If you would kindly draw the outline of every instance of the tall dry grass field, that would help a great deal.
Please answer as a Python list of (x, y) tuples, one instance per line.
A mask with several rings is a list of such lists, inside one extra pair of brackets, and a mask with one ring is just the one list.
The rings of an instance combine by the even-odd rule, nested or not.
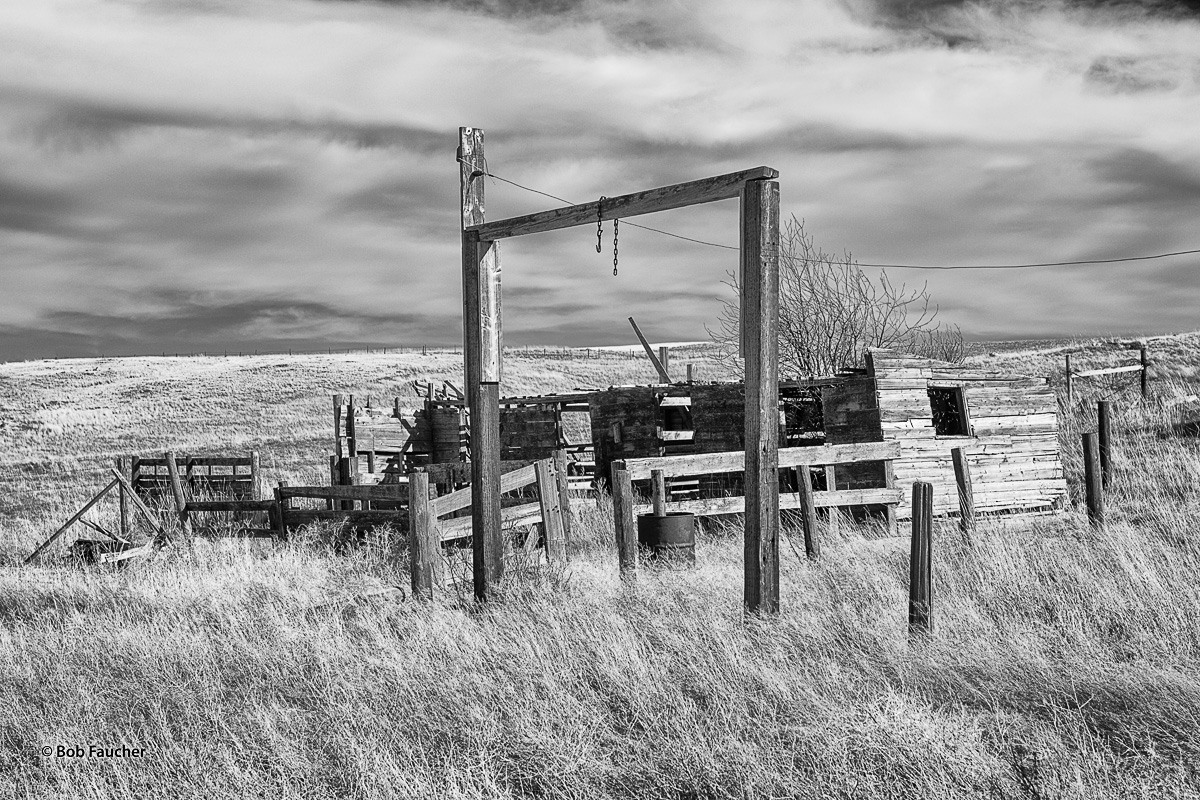
[[(435, 603), (423, 605), (382, 595), (355, 600), (374, 588), (408, 582), (403, 548), (384, 535), (346, 556), (331, 553), (327, 532), (313, 531), (284, 545), (204, 542), (169, 548), (153, 561), (118, 570), (83, 569), (56, 558), (25, 568), (19, 560), (103, 482), (102, 470), (118, 452), (262, 450), (271, 481), (318, 479), (329, 444), (328, 394), (336, 390), (390, 397), (414, 377), (458, 379), (462, 367), (449, 356), (35, 362), (0, 366), (3, 513), (0, 545), (0, 796), (86, 798), (595, 797), (1200, 798), (1200, 546), (1194, 522), (1200, 509), (1200, 440), (1171, 435), (1183, 406), (1142, 408), (1115, 382), (1092, 386), (1063, 417), (1068, 478), (1079, 485), (1078, 433), (1093, 425), (1096, 392), (1121, 398), (1109, 526), (1091, 531), (1075, 507), (1060, 516), (984, 521), (968, 545), (950, 520), (935, 530), (935, 634), (920, 642), (906, 636), (907, 542), (873, 528), (844, 525), (826, 536), (821, 562), (808, 564), (783, 545), (783, 611), (777, 618), (745, 619), (741, 610), (741, 539), (737, 524), (705, 527), (694, 572), (642, 572), (635, 587), (617, 580), (610, 507), (581, 512), (568, 572), (515, 560), (501, 601), (475, 609), (460, 568)], [(614, 358), (583, 362), (509, 361), (510, 392), (646, 381), (653, 376), (644, 362)], [(1176, 363), (1159, 358), (1156, 392), (1184, 395), (1200, 350), (1181, 340)], [(994, 358), (1053, 366), (1056, 356), (1025, 353)], [(90, 747), (141, 749), (136, 755), (89, 755)]]

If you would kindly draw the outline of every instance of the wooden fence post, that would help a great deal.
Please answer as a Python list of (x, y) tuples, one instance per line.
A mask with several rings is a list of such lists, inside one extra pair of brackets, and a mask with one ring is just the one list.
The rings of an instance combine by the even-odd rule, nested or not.
[(413, 598), (432, 599), (434, 594), (434, 586), (441, 583), (441, 565), (440, 542), (430, 511), (428, 473), (415, 472), (408, 475), (409, 537), (410, 575)]
[(666, 488), (664, 474), (661, 469), (652, 469), (651, 474), (652, 506), (652, 513), (657, 517), (665, 516), (666, 512)]
[(498, 241), (480, 240), (479, 234), (465, 229), (484, 222), (484, 177), (487, 171), (484, 149), (484, 131), (477, 128), (459, 127), (459, 141), (462, 267), (464, 314), (464, 364), (466, 404), (470, 414), (472, 498), (473, 585), (476, 599), (486, 602), (503, 577), (503, 545), (501, 519), (499, 413), (499, 388), (502, 366), (501, 266)]
[(1111, 401), (1098, 401), (1098, 450), (1102, 489), (1106, 490), (1110, 487), (1112, 469), (1111, 464)]
[(566, 550), (559, 490), (552, 459), (543, 459), (536, 462), (534, 466), (548, 563), (556, 565), (566, 565)]
[(1141, 395), (1144, 402), (1149, 397), (1148, 376), (1148, 355), (1147, 348), (1144, 346), (1140, 348), (1140, 363), (1142, 367), (1141, 374)]
[(632, 484), (628, 471), (624, 469), (624, 462), (614, 462), (612, 470), (612, 491), (614, 518), (620, 575), (625, 580), (630, 581), (636, 579), (637, 567), (637, 551), (638, 545), (634, 509)]
[[(119, 494), (119, 511), (120, 515), (119, 528), (121, 538), (128, 541), (130, 526), (130, 514), (129, 501), (123, 486), (118, 486)], [(129, 473), (127, 467), (128, 462), (126, 457), (120, 456), (116, 460), (116, 470), (127, 477)]]
[(932, 555), (932, 483), (919, 481), (913, 483), (912, 506), (912, 528), (910, 554), (909, 634), (927, 634), (933, 632)]
[(805, 466), (793, 469), (801, 504), (801, 511), (806, 554), (807, 558), (814, 561), (820, 558), (820, 542), (818, 537), (816, 512), (809, 468)]
[(658, 350), (660, 362), (664, 371), (669, 375), (669, 370), (670, 348), (665, 346), (660, 346)]
[(686, 381), (689, 385), (693, 383), (693, 364), (689, 363), (686, 366)]
[(260, 454), (258, 450), (252, 450), (250, 455), (251, 461), (250, 467), (251, 483), (251, 489), (250, 496), (252, 500), (257, 500), (261, 499), (261, 493), (259, 483), (261, 476), (261, 465)]
[(1099, 438), (1098, 433), (1085, 433), (1083, 437), (1083, 450), (1085, 474), (1085, 493), (1089, 522), (1094, 526), (1098, 527), (1103, 525), (1105, 520), (1105, 511), (1101, 472), (1100, 467)]
[(969, 542), (975, 522), (975, 514), (972, 481), (968, 462), (965, 453), (962, 448), (953, 448), (951, 452), (958, 493), (960, 513), (959, 526), (964, 538)]
[(778, 385), (777, 347), (779, 278), (779, 183), (771, 180), (746, 181), (741, 192), (740, 269), (742, 281), (742, 313), (740, 323), (745, 375), (745, 466), (744, 473), (745, 495), (744, 575), (743, 602), (748, 613), (777, 613), (780, 607), (779, 566)]
[(555, 470), (559, 496), (559, 500), (562, 516), (562, 523), (564, 543), (564, 560), (569, 560), (569, 549), (572, 536), (572, 521), (570, 501), (570, 485), (567, 452), (562, 449), (554, 451)]
[(1071, 357), (1068, 353), (1065, 358), (1066, 391), (1068, 408), (1073, 401), (1073, 378), (1071, 364)]
[(165, 458), (173, 496), (176, 508), (183, 532), (186, 536), (191, 536), (192, 530), (180, 477), (177, 462), (173, 452), (166, 452)]

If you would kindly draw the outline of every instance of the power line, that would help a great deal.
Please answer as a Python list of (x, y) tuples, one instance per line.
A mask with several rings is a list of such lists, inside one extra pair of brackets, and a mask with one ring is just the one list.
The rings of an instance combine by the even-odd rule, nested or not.
[(881, 268), (938, 270), (973, 270), (992, 269), (997, 270), (1037, 268), (1044, 267), (1120, 263), (1160, 259), (1178, 256), (1200, 254), (1200, 249), (1193, 249), (1151, 255), (1103, 259), (995, 265), (949, 265), (941, 266), (910, 264), (891, 264), (855, 262), (858, 266)]
[[(1149, 255), (1103, 259), (1045, 262), (1019, 264), (949, 265), (898, 264), (853, 262), (862, 267), (925, 270), (1005, 270), (1120, 263), (1154, 260), (1179, 256), (1200, 254), (1200, 248)], [(692, 238), (648, 226), (641, 225), (625, 220), (623, 224), (702, 245), (737, 251), (740, 248)], [(513, 186), (557, 201), (567, 205), (577, 205), (571, 201), (491, 173), (485, 169), (482, 174)], [(821, 259), (803, 259), (809, 261), (821, 261)]]

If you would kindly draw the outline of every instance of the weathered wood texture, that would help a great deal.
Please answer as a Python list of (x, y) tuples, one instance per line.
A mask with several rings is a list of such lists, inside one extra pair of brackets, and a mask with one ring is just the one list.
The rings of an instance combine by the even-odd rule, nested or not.
[(1105, 521), (1105, 502), (1101, 471), (1099, 437), (1097, 433), (1084, 433), (1082, 439), (1084, 469), (1085, 497), (1089, 522), (1094, 526), (1102, 526)]
[(1098, 421), (1098, 430), (1099, 460), (1102, 479), (1102, 487), (1106, 490), (1110, 487), (1112, 470), (1111, 457), (1111, 442), (1112, 434), (1111, 427), (1112, 405), (1111, 401), (1099, 401), (1097, 409)]
[(672, 382), (665, 366), (655, 354), (651, 346), (645, 337), (632, 316), (627, 318), (649, 359), (656, 370), (660, 380), (666, 385)]
[(567, 557), (563, 517), (567, 510), (560, 503), (560, 494), (553, 460), (545, 459), (534, 464), (547, 560), (550, 564), (558, 566), (565, 565)]
[(779, 559), (778, 382), (777, 335), (778, 330), (779, 184), (771, 180), (746, 182), (741, 193), (741, 238), (742, 312), (741, 325), (746, 388), (745, 431), (745, 461), (744, 606), (749, 613), (774, 613), (779, 611)]
[(422, 473), (413, 473), (408, 476), (409, 536), (410, 575), (412, 592), (415, 598), (432, 599), (435, 587), (441, 585), (441, 551), (440, 540), (434, 527), (430, 509), (428, 476)]
[(959, 517), (960, 531), (965, 537), (969, 537), (974, 527), (975, 515), (972, 478), (969, 464), (964, 450), (960, 446), (952, 449), (952, 458), (959, 502)]
[(933, 484), (917, 481), (912, 486), (912, 526), (910, 554), (909, 630), (913, 634), (927, 634), (933, 632), (932, 544)]
[[(222, 499), (250, 500), (256, 498), (257, 470), (257, 453), (253, 452), (243, 457), (208, 456), (202, 457), (176, 454), (176, 466), (181, 482), (192, 496), (203, 496)], [(120, 471), (140, 497), (158, 502), (174, 497), (170, 474), (165, 457), (144, 457), (136, 455), (123, 460), (123, 467)]]
[(738, 197), (746, 182), (778, 177), (778, 172), (767, 166), (605, 199), (583, 204), (554, 209), (529, 215), (474, 225), (467, 230), (483, 240), (493, 240), (584, 225), (594, 225), (598, 218), (605, 220), (620, 219), (667, 210)]
[(625, 580), (636, 579), (637, 565), (637, 533), (634, 512), (633, 492), (629, 473), (619, 466), (620, 461), (612, 467), (611, 478), (614, 520), (620, 577)]
[[(1066, 498), (1066, 484), (1058, 446), (1058, 403), (1047, 380), (907, 356), (876, 348), (868, 353), (868, 376), (874, 379), (879, 429), (883, 439), (900, 442), (902, 453), (893, 463), (895, 480), (902, 485), (919, 480), (933, 484), (934, 515), (960, 513), (959, 494), (951, 451), (959, 447), (970, 462), (973, 508), (976, 513), (1009, 510), (1042, 510), (1060, 507)], [(928, 390), (930, 386), (961, 386), (971, 421), (971, 436), (938, 436), (935, 432)], [(911, 507), (900, 506), (900, 517), (911, 517)]]

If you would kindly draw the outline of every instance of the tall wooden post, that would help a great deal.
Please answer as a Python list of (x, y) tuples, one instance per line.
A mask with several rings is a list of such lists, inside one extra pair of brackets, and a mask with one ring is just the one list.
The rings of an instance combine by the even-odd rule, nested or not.
[(250, 499), (258, 501), (261, 497), (261, 493), (259, 484), (261, 472), (261, 462), (259, 450), (252, 450), (250, 456), (251, 461), (250, 468)]
[(666, 512), (666, 487), (664, 474), (661, 469), (651, 469), (652, 509), (654, 516), (659, 517), (665, 516)]
[(498, 244), (467, 233), (466, 227), (484, 222), (484, 132), (479, 129), (461, 127), (459, 144), (464, 318), (464, 352), (467, 405), (470, 413), (472, 477), (473, 580), (476, 600), (487, 600), (503, 576), (503, 543), (501, 533), (500, 498), (499, 386), (501, 378), (501, 326), (500, 295), (501, 273)]
[(665, 346), (658, 347), (659, 361), (664, 371), (669, 375), (670, 369), (669, 360), (670, 362), (670, 348)]
[(1089, 521), (1094, 526), (1098, 527), (1103, 526), (1105, 519), (1104, 499), (1100, 466), (1099, 438), (1097, 433), (1085, 433), (1083, 437), (1083, 450), (1085, 474), (1085, 496)]
[(933, 629), (932, 558), (932, 483), (918, 481), (913, 483), (912, 506), (912, 530), (910, 554), (909, 634), (922, 634), (931, 633)]
[(975, 512), (973, 498), (973, 489), (969, 466), (965, 453), (962, 448), (953, 448), (951, 452), (959, 499), (960, 513), (959, 524), (963, 537), (969, 541), (975, 522)]
[(779, 193), (779, 183), (771, 180), (747, 181), (741, 193), (741, 249), (742, 301), (741, 334), (745, 372), (745, 476), (744, 604), (748, 612), (776, 613), (779, 609), (779, 525), (777, 329), (778, 325)]
[(1111, 476), (1111, 401), (1098, 401), (1098, 451), (1102, 488), (1106, 490), (1110, 487)]

